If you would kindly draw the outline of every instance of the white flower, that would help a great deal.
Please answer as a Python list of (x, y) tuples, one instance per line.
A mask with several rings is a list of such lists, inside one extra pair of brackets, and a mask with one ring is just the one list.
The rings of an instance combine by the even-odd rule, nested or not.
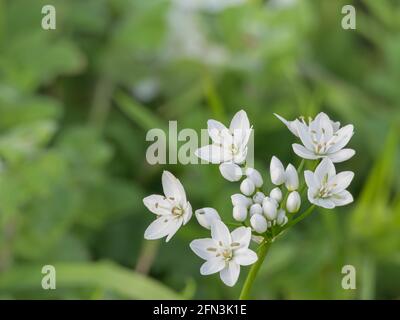
[(246, 220), (247, 216), (247, 208), (243, 206), (234, 206), (233, 209), (233, 218), (237, 221), (242, 222)]
[(230, 162), (228, 163), (224, 163), (220, 164), (219, 169), (223, 177), (227, 180), (233, 182), (238, 181), (242, 178), (243, 172), (242, 174), (242, 170), (239, 165), (238, 165), (234, 163)]
[(210, 230), (213, 220), (221, 220), (221, 219), (217, 211), (213, 208), (205, 207), (207, 208), (202, 208), (195, 211), (195, 215), (199, 224), (205, 228)]
[(286, 169), (285, 174), (286, 178), (285, 183), (286, 188), (290, 191), (294, 191), (298, 189), (299, 185), (299, 180), (297, 171), (295, 167), (291, 164), (289, 164)]
[(284, 183), (286, 178), (285, 175), (285, 171), (284, 167), (282, 163), (277, 157), (273, 156), (271, 160), (270, 167), (270, 174), (272, 183), (276, 185), (280, 185)]
[(271, 198), (275, 200), (279, 203), (282, 200), (283, 196), (281, 189), (279, 187), (275, 187), (275, 188), (271, 190), (270, 195), (269, 194), (270, 198)]
[(258, 191), (258, 193), (257, 191), (253, 197), (254, 204), (255, 203), (262, 204), (263, 199), (265, 198), (265, 194), (262, 192)]
[(347, 171), (337, 174), (334, 166), (332, 162), (329, 158), (324, 158), (316, 169), (314, 173), (310, 171), (305, 171), (304, 174), (306, 183), (308, 187), (308, 198), (310, 202), (317, 205), (328, 209), (332, 209), (336, 206), (343, 206), (353, 202), (353, 197), (346, 189), (350, 184), (354, 176), (354, 172)]
[(250, 216), (255, 215), (253, 214), (258, 214), (262, 215), (263, 211), (262, 206), (258, 203), (253, 204), (250, 208), (249, 213), (250, 211)]
[(254, 214), (250, 219), (250, 223), (253, 229), (258, 233), (263, 233), (267, 230), (268, 226), (267, 221), (263, 216), (259, 214)]
[(252, 204), (252, 199), (247, 197), (242, 194), (240, 194), (239, 193), (231, 196), (232, 205), (235, 206), (243, 206), (247, 208)]
[(262, 208), (263, 206), (263, 211), (266, 218), (271, 221), (275, 219), (276, 219), (277, 215), (278, 203), (274, 199), (267, 197), (263, 200)]
[(346, 161), (352, 157), (356, 152), (352, 149), (342, 149), (346, 146), (353, 135), (354, 131), (353, 125), (347, 125), (341, 128), (340, 127), (340, 123), (334, 122), (324, 113), (319, 113), (314, 120), (310, 120), (308, 125), (304, 120), (300, 121), (296, 120), (292, 122), (288, 122), (280, 117), (292, 132), (299, 137), (303, 145), (297, 144), (293, 144), (293, 151), (299, 156), (305, 159), (316, 159), (328, 157), (335, 163)]
[[(297, 126), (300, 121), (304, 124), (307, 125), (303, 116), (302, 118), (301, 116), (300, 120), (298, 119), (293, 120), (295, 121), (289, 121), (285, 119), (279, 115), (275, 113), (274, 114), (275, 116), (284, 123), (287, 127), (295, 136), (299, 137), (298, 129)], [(335, 132), (340, 128), (340, 122), (335, 122), (331, 121), (331, 124)], [(312, 120), (310, 117), (309, 122), (313, 121)], [(322, 113), (321, 113), (319, 114), (324, 114)]]
[(207, 275), (219, 272), (221, 280), (228, 286), (232, 286), (237, 282), (240, 272), (240, 266), (245, 266), (250, 265), (257, 261), (257, 257), (256, 253), (248, 248), (251, 238), (251, 228), (241, 227), (235, 229), (231, 234), (223, 221), (215, 220), (211, 226), (211, 238), (193, 240), (190, 244), (190, 247), (198, 256), (206, 261), (200, 268), (201, 275)]
[(255, 185), (253, 181), (251, 179), (247, 178), (245, 179), (244, 179), (240, 185), (240, 190), (244, 195), (249, 196), (253, 194), (255, 190)]
[(222, 123), (215, 120), (208, 120), (208, 131), (209, 135), (212, 140), (212, 144), (200, 148), (195, 151), (196, 156), (211, 163), (218, 164), (225, 162), (232, 162), (237, 164), (241, 164), (245, 161), (247, 153), (247, 146), (251, 133), (251, 127), (246, 112), (243, 110), (237, 112), (231, 121), (229, 129), (225, 127)]
[(287, 199), (286, 206), (287, 210), (291, 213), (295, 213), (300, 209), (301, 203), (301, 199), (300, 194), (296, 191), (292, 191), (289, 195)]
[(168, 171), (164, 171), (162, 175), (162, 183), (164, 194), (166, 196), (158, 195), (151, 195), (143, 199), (145, 206), (153, 213), (157, 215), (157, 219), (150, 224), (146, 230), (144, 236), (147, 240), (159, 239), (167, 236), (166, 241), (167, 243), (181, 226), (186, 224), (190, 219), (192, 215), (192, 209), (190, 204), (186, 199), (186, 194), (181, 182)]
[(286, 212), (282, 209), (281, 208), (278, 212), (277, 218), (276, 220), (278, 225), (281, 226), (285, 225), (288, 221), (288, 219), (286, 215)]
[(246, 176), (253, 181), (254, 185), (258, 188), (260, 188), (263, 184), (263, 180), (261, 175), (256, 169), (252, 168), (247, 168), (245, 172)]

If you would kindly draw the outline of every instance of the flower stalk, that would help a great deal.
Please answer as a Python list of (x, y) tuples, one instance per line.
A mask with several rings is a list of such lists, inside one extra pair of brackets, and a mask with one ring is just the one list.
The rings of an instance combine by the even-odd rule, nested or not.
[(258, 252), (258, 259), (256, 263), (252, 265), (246, 279), (241, 291), (239, 298), (239, 300), (248, 300), (250, 292), (258, 273), (261, 267), (270, 248), (271, 244), (271, 242), (263, 242), (260, 246)]

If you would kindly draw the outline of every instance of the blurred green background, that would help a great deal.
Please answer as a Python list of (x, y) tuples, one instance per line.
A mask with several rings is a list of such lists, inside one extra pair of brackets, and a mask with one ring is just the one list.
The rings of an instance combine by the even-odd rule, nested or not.
[[(400, 2), (396, 0), (335, 1), (331, 0), (271, 0), (267, 1), (213, 0), (45, 0), (0, 0), (0, 249), (0, 298), (88, 299), (199, 298), (220, 299), (237, 298), (248, 268), (243, 268), (239, 283), (233, 288), (225, 287), (217, 276), (201, 277), (198, 271), (202, 262), (187, 246), (193, 238), (207, 237), (208, 233), (193, 220), (168, 243), (143, 241), (144, 230), (154, 217), (142, 204), (143, 196), (161, 192), (161, 172), (169, 169), (182, 181), (194, 209), (213, 206), (227, 219), (231, 214), (230, 195), (238, 191), (238, 185), (223, 180), (215, 165), (149, 165), (146, 161), (146, 132), (153, 127), (166, 128), (169, 120), (178, 120), (178, 129), (193, 128), (199, 132), (210, 117), (227, 123), (236, 111), (244, 107), (255, 129), (255, 147), (256, 165), (267, 179), (269, 159), (275, 154), (285, 162), (299, 163), (290, 146), (296, 139), (271, 113), (276, 112), (291, 120), (300, 115), (311, 116), (323, 110), (334, 119), (355, 125), (356, 133), (349, 145), (358, 152), (352, 160), (338, 166), (340, 170), (353, 170), (357, 174), (350, 188), (356, 200), (351, 206), (330, 211), (320, 209), (274, 244), (259, 275), (253, 294), (256, 299), (400, 299), (400, 181), (399, 177), (400, 97)], [(41, 289), (41, 267), (48, 264), (55, 265), (57, 272), (57, 290)], [(341, 268), (347, 264), (355, 265), (357, 272), (357, 290), (343, 290)], [(57, 30), (43, 30), (41, 9), (47, 3), (56, 7)], [(357, 30), (343, 30), (341, 9), (347, 3), (356, 7)]]

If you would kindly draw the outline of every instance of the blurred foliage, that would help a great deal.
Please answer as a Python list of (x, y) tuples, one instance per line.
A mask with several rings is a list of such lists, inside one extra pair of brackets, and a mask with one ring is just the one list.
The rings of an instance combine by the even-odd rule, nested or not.
[[(219, 280), (217, 275), (204, 278), (199, 275), (200, 262), (187, 246), (194, 237), (206, 237), (208, 233), (193, 222), (181, 230), (168, 245), (144, 242), (143, 231), (152, 218), (142, 204), (143, 195), (159, 192), (161, 171), (168, 168), (182, 180), (194, 209), (210, 205), (229, 218), (231, 209), (229, 197), (238, 187), (220, 178), (217, 166), (195, 165), (150, 166), (145, 159), (147, 129), (167, 128), (168, 120), (178, 120), (178, 128), (204, 128), (209, 117), (226, 122), (239, 108), (245, 108), (255, 129), (256, 164), (267, 178), (267, 164), (273, 153), (286, 161), (299, 162), (289, 147), (294, 138), (271, 113), (277, 112), (288, 118), (313, 115), (322, 110), (343, 123), (353, 123), (357, 131), (350, 145), (358, 152), (354, 158), (338, 168), (355, 170), (357, 177), (350, 188), (356, 199), (354, 205), (333, 211), (320, 210), (277, 242), (263, 266), (253, 296), (260, 299), (319, 299), (400, 298), (400, 181), (399, 177), (400, 99), (400, 2), (393, 0), (302, 0), (237, 1), (227, 0), (150, 0), (0, 0), (0, 248), (0, 298), (102, 299), (123, 298), (237, 298), (245, 271), (235, 289), (227, 288)], [(40, 288), (41, 266), (52, 263), (57, 269), (57, 290), (45, 291)], [(341, 269), (346, 263), (357, 267), (357, 290), (347, 292), (341, 288)], [(57, 30), (41, 29), (41, 7), (46, 4), (53, 4), (57, 11)], [(357, 30), (342, 30), (341, 7), (352, 3), (357, 9)]]

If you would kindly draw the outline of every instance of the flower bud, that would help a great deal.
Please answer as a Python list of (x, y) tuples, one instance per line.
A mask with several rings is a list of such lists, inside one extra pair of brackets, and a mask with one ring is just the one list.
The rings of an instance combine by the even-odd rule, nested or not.
[(223, 177), (227, 180), (232, 182), (237, 181), (239, 181), (242, 177), (242, 169), (237, 164), (233, 163), (222, 163), (219, 167), (219, 169)]
[(253, 197), (253, 200), (255, 203), (262, 204), (262, 202), (265, 197), (264, 193), (263, 193), (259, 191), (258, 193), (257, 191)]
[(213, 208), (211, 208), (205, 207), (207, 208), (202, 208), (195, 211), (195, 215), (199, 224), (205, 228), (210, 229), (211, 224), (213, 220), (221, 220), (219, 215), (217, 211)]
[(237, 221), (242, 222), (246, 220), (247, 216), (247, 208), (243, 206), (234, 206), (233, 209), (233, 218)]
[(282, 163), (277, 157), (273, 156), (271, 160), (270, 167), (270, 174), (272, 183), (276, 185), (280, 185), (284, 183), (285, 181), (285, 170)]
[(259, 188), (263, 185), (263, 180), (261, 174), (256, 169), (252, 168), (247, 168), (245, 173), (248, 178), (251, 179), (256, 187)]
[(278, 206), (277, 202), (273, 199), (267, 197), (263, 200), (263, 204), (262, 204), (264, 216), (269, 220), (273, 220), (276, 219), (277, 214), (277, 210)]
[(240, 191), (245, 195), (249, 196), (253, 194), (255, 190), (255, 186), (252, 180), (248, 178), (247, 178), (243, 180), (240, 186)]
[(238, 193), (231, 196), (232, 205), (235, 206), (243, 206), (247, 208), (252, 204), (252, 199), (245, 196), (242, 194), (240, 194)]
[(280, 209), (278, 213), (277, 218), (276, 220), (278, 225), (281, 226), (285, 225), (288, 221), (288, 219), (286, 215), (286, 212), (282, 209)]
[(258, 214), (262, 215), (263, 211), (263, 210), (260, 204), (257, 203), (253, 204), (250, 208), (250, 216), (255, 215), (253, 214)]
[(282, 199), (283, 197), (281, 189), (278, 187), (274, 188), (270, 193), (270, 198), (274, 199), (275, 200), (279, 203)]
[(258, 233), (264, 233), (267, 229), (268, 227), (266, 219), (261, 215), (255, 214), (257, 215), (253, 215), (250, 220), (250, 223), (253, 229)]
[(295, 167), (291, 164), (289, 164), (286, 169), (285, 175), (286, 173), (286, 179), (285, 183), (286, 187), (289, 191), (294, 191), (298, 189), (299, 185), (299, 180), (297, 171)]
[(260, 244), (264, 241), (264, 237), (262, 236), (252, 235), (251, 238), (251, 240), (258, 244)]
[(293, 213), (297, 212), (300, 208), (301, 204), (301, 198), (298, 192), (296, 191), (294, 191), (290, 193), (287, 199), (286, 206), (288, 212)]

